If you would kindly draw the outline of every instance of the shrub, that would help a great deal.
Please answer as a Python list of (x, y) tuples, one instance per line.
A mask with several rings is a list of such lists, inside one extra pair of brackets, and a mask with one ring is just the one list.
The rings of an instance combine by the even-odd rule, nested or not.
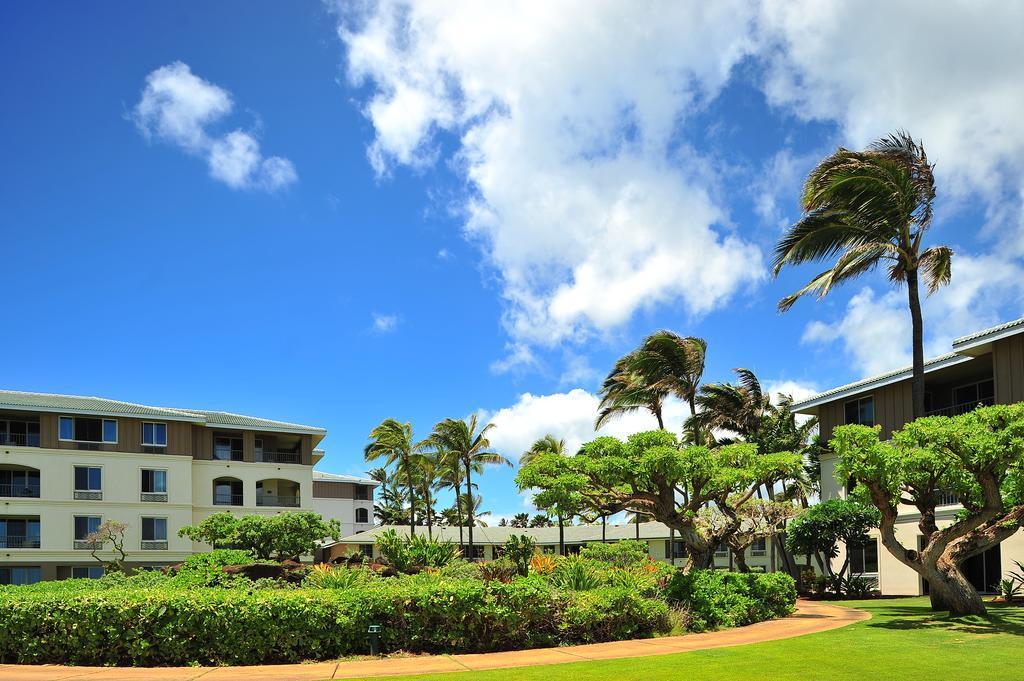
[(584, 546), (579, 553), (584, 557), (593, 560), (610, 563), (619, 567), (628, 567), (638, 565), (649, 559), (648, 543), (634, 540), (625, 540), (614, 543), (594, 543)]
[(206, 586), (224, 585), (239, 578), (225, 574), (221, 568), (228, 566), (249, 564), (269, 561), (257, 561), (250, 552), (242, 550), (224, 549), (217, 549), (204, 553), (194, 554), (183, 561), (176, 571), (177, 582), (187, 582), (191, 584)]
[(540, 554), (536, 554), (531, 558), (530, 567), (533, 572), (537, 574), (544, 575), (550, 574), (554, 571), (556, 560), (554, 556)]
[(361, 587), (378, 578), (370, 569), (359, 567), (352, 567), (332, 566), (324, 564), (313, 565), (306, 577), (302, 585), (314, 588), (349, 589)]
[(514, 562), (504, 557), (487, 563), (481, 564), (480, 569), (480, 577), (486, 581), (496, 580), (502, 582), (507, 583), (511, 582), (520, 575), (518, 566)]
[(687, 573), (679, 572), (675, 573), (666, 588), (666, 595), (670, 602), (681, 604), (688, 610), (691, 630), (701, 631), (723, 627), (742, 626), (770, 619), (786, 616), (792, 612), (796, 599), (795, 581), (789, 575), (782, 573), (740, 573), (706, 570), (698, 570)]
[(459, 558), (460, 550), (453, 542), (435, 540), (419, 535), (409, 538), (400, 536), (394, 529), (388, 529), (377, 535), (377, 545), (383, 557), (398, 571), (407, 573), (423, 567), (438, 568), (446, 566)]
[(300, 556), (312, 554), (319, 541), (327, 537), (337, 538), (341, 528), (337, 520), (324, 521), (319, 514), (306, 511), (280, 513), (272, 516), (255, 515), (235, 516), (229, 513), (219, 513), (211, 515), (195, 526), (185, 526), (179, 530), (178, 535), (216, 547), (232, 547), (246, 549), (258, 558), (267, 559), (272, 558), (297, 560)]
[(503, 556), (506, 557), (515, 564), (519, 575), (524, 577), (529, 574), (530, 563), (535, 549), (535, 541), (530, 537), (526, 535), (511, 535), (506, 541), (503, 548)]
[(169, 577), (157, 588), (91, 588), (82, 580), (0, 588), (0, 662), (117, 665), (257, 664), (333, 658), (368, 653), (367, 626), (381, 624), (383, 650), (438, 653), (479, 652), (558, 645), (650, 635), (667, 627), (667, 608), (663, 601), (647, 599), (624, 588), (605, 588), (584, 592), (564, 592), (538, 577), (518, 578), (511, 582), (451, 579), (425, 573), (388, 579), (349, 589), (311, 588), (286, 589), (175, 587)]
[(556, 563), (555, 568), (550, 577), (551, 582), (562, 588), (574, 591), (585, 591), (596, 588), (601, 582), (597, 569), (586, 559), (578, 555), (565, 557)]

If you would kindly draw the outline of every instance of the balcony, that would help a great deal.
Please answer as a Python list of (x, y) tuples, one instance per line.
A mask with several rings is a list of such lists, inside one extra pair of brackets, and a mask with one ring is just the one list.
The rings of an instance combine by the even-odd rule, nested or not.
[[(0, 428), (0, 446), (40, 447), (40, 437), (38, 432), (34, 433), (28, 433), (6, 432)], [(3, 426), (3, 422), (0, 422), (0, 426)]]
[(286, 451), (265, 450), (256, 452), (256, 460), (259, 462), (285, 464), (297, 464), (301, 463), (301, 453), (297, 451)]
[(243, 506), (243, 494), (223, 493), (214, 493), (213, 502), (216, 505), (239, 506)]
[(293, 507), (300, 507), (300, 500), (299, 496), (283, 495), (263, 495), (256, 498), (256, 506)]
[(960, 503), (958, 496), (952, 492), (944, 490), (941, 490), (936, 493), (936, 506), (944, 506), (959, 505)]
[(6, 536), (0, 536), (0, 549), (35, 549), (40, 548), (40, 537), (18, 536), (8, 535)]
[(966, 402), (928, 411), (926, 416), (955, 416), (967, 413), (981, 406), (991, 406), (995, 403), (993, 397), (983, 397), (976, 401)]

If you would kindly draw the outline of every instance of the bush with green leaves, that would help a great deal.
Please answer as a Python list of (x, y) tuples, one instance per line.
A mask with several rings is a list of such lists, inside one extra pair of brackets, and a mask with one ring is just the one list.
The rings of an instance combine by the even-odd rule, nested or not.
[(795, 581), (786, 573), (739, 573), (709, 570), (698, 570), (687, 573), (680, 571), (674, 574), (666, 588), (666, 595), (670, 603), (677, 603), (688, 609), (690, 630), (699, 631), (728, 627), (743, 626), (766, 620), (787, 616), (793, 611), (797, 595)]
[(325, 564), (319, 564), (312, 567), (303, 580), (303, 586), (314, 588), (349, 589), (365, 587), (371, 582), (381, 579), (373, 571), (365, 567), (333, 566)]
[(386, 561), (399, 572), (409, 573), (424, 568), (441, 568), (459, 559), (461, 551), (454, 542), (430, 539), (421, 535), (410, 537), (401, 536), (394, 529), (388, 529), (377, 535), (376, 540), (379, 551)]
[(571, 555), (563, 558), (556, 563), (555, 568), (549, 577), (550, 581), (561, 588), (573, 591), (587, 591), (597, 588), (602, 581), (598, 568), (589, 560), (580, 555)]
[(186, 526), (180, 529), (178, 534), (194, 541), (208, 544), (216, 548), (229, 548), (246, 550), (258, 559), (297, 560), (304, 555), (311, 555), (320, 541), (328, 537), (338, 539), (341, 524), (336, 520), (325, 521), (318, 513), (303, 511), (281, 513), (269, 516), (263, 515), (250, 515), (238, 516), (228, 513), (213, 514), (194, 526)]
[(160, 586), (133, 586), (129, 578), (113, 589), (79, 580), (0, 588), (0, 662), (151, 666), (202, 664), (260, 664), (334, 658), (368, 653), (367, 625), (381, 624), (383, 650), (437, 653), (483, 652), (649, 636), (666, 630), (668, 608), (663, 600), (646, 598), (624, 587), (610, 587), (581, 592), (560, 589), (540, 577), (517, 578), (511, 582), (458, 579), (424, 572), (342, 589), (322, 588), (267, 589), (175, 586), (174, 576), (160, 575)]
[(510, 535), (506, 541), (503, 547), (502, 555), (516, 565), (518, 574), (524, 577), (529, 574), (530, 562), (535, 552), (536, 543), (533, 538), (526, 535)]
[(588, 559), (610, 563), (619, 567), (629, 567), (636, 566), (648, 560), (649, 556), (648, 543), (634, 540), (625, 540), (613, 543), (594, 543), (586, 545), (581, 549), (580, 554)]
[(507, 558), (503, 557), (496, 560), (481, 564), (480, 567), (480, 575), (483, 580), (495, 580), (508, 583), (520, 576), (519, 567), (512, 561)]

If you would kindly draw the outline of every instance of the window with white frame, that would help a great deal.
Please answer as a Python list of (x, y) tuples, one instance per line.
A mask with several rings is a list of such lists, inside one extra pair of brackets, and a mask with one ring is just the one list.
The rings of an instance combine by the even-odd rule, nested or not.
[(141, 519), (142, 533), (142, 549), (167, 549), (167, 519), (162, 517), (144, 517)]
[(102, 522), (102, 516), (74, 516), (74, 547), (77, 549), (89, 549), (93, 548), (93, 544), (88, 539), (89, 535), (98, 530)]
[(118, 443), (118, 424), (116, 419), (103, 419), (97, 418), (60, 416), (59, 421), (59, 440), (65, 441), (114, 444)]
[(141, 474), (141, 480), (142, 492), (147, 493), (167, 493), (167, 471), (162, 469), (142, 469)]
[(355, 523), (369, 523), (369, 514), (368, 509), (364, 508), (357, 508), (355, 511)]
[(80, 500), (98, 500), (102, 499), (102, 468), (93, 466), (74, 466), (74, 498)]
[(851, 574), (877, 574), (879, 570), (878, 563), (878, 545), (877, 540), (873, 538), (869, 538), (866, 542), (859, 544), (851, 544), (848, 548), (849, 554), (850, 568)]
[(765, 556), (767, 549), (767, 542), (765, 537), (760, 537), (755, 539), (751, 546), (751, 556)]
[(166, 447), (167, 443), (167, 426), (165, 423), (151, 422), (143, 422), (142, 427), (142, 445), (154, 447)]

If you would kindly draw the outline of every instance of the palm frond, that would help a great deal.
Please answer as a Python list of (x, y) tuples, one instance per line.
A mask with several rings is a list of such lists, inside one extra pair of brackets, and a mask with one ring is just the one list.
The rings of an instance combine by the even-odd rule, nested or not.
[(934, 294), (941, 286), (949, 284), (951, 280), (953, 251), (947, 246), (937, 246), (928, 249), (922, 253), (919, 264), (919, 268), (922, 273), (927, 290), (929, 295)]

